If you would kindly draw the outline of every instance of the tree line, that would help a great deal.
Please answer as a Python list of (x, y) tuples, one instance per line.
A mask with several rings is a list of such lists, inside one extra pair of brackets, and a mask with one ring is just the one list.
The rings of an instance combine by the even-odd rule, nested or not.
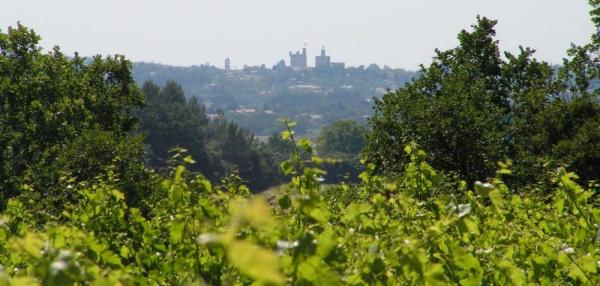
[(543, 181), (549, 172), (560, 166), (565, 166), (579, 175), (584, 182), (600, 179), (600, 91), (592, 86), (599, 78), (600, 66), (598, 62), (599, 39), (595, 34), (590, 44), (581, 47), (573, 46), (563, 64), (558, 68), (535, 58), (533, 49), (521, 47), (518, 55), (500, 51), (494, 28), (497, 22), (486, 18), (479, 18), (471, 31), (464, 30), (458, 35), (459, 47), (445, 51), (437, 51), (430, 66), (421, 66), (420, 76), (405, 86), (375, 100), (374, 113), (369, 122), (371, 130), (364, 158), (376, 166), (377, 172), (392, 174), (401, 170), (409, 158), (402, 150), (405, 145), (415, 143), (429, 153), (429, 159), (434, 167), (469, 182), (493, 176), (499, 161), (512, 160), (514, 174), (508, 182), (520, 186)]
[(237, 70), (225, 70), (205, 65), (201, 66), (179, 67), (147, 63), (133, 63), (133, 76), (141, 86), (145, 81), (152, 81), (162, 86), (169, 80), (173, 80), (181, 85), (187, 97), (196, 97), (205, 104), (210, 114), (217, 114), (221, 109), (232, 121), (260, 136), (269, 136), (280, 131), (281, 125), (277, 120), (285, 116), (297, 122), (296, 132), (300, 135), (315, 138), (320, 129), (337, 121), (351, 119), (366, 125), (365, 115), (371, 114), (371, 97), (383, 95), (386, 88), (396, 89), (416, 76), (415, 72), (385, 67), (381, 68), (376, 65), (352, 67), (341, 69), (318, 69), (294, 70), (290, 68), (247, 67)]
[(282, 182), (282, 177), (279, 171), (277, 147), (273, 147), (274, 141), (260, 142), (257, 137), (246, 129), (241, 128), (235, 123), (226, 119), (223, 113), (210, 119), (204, 105), (200, 104), (196, 98), (187, 99), (180, 85), (173, 81), (167, 81), (162, 88), (150, 81), (143, 84), (141, 90), (146, 96), (145, 106), (137, 111), (136, 115), (139, 120), (139, 132), (145, 137), (149, 152), (148, 161), (151, 166), (158, 170), (170, 167), (169, 161), (173, 155), (170, 151), (176, 147), (183, 148), (197, 163), (192, 165), (190, 170), (200, 172), (213, 182), (218, 182), (221, 178), (236, 173), (254, 190), (263, 190)]

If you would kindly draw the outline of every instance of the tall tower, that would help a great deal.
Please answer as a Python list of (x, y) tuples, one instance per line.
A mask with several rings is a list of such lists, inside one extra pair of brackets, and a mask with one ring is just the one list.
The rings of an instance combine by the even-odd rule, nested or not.
[(231, 66), (231, 62), (230, 58), (226, 58), (225, 61), (225, 70), (230, 70)]
[(303, 67), (303, 68), (307, 68), (307, 47), (306, 49), (307, 44), (305, 43), (303, 48), (302, 51), (302, 63), (301, 63)]
[(307, 67), (307, 54), (306, 47), (304, 47), (301, 54), (298, 50), (294, 53), (291, 52), (289, 53), (290, 57), (290, 66), (295, 69), (306, 69)]
[(315, 68), (329, 68), (331, 65), (330, 56), (328, 56), (326, 55), (326, 51), (324, 47), (322, 47), (320, 56), (316, 56), (315, 59)]

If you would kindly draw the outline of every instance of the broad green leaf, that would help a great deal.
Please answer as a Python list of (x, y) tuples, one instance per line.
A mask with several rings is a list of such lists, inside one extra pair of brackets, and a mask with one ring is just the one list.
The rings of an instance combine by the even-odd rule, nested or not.
[(472, 219), (468, 217), (463, 217), (459, 222), (459, 227), (462, 232), (468, 234), (478, 234), (480, 233), (479, 228), (477, 221)]
[(578, 263), (585, 272), (589, 274), (593, 274), (596, 273), (598, 265), (600, 264), (600, 260), (596, 261), (596, 260), (593, 256), (589, 255), (580, 258)]
[(28, 232), (25, 236), (25, 238), (20, 238), (13, 240), (13, 248), (24, 251), (28, 254), (35, 258), (41, 258), (41, 252), (43, 245), (44, 247), (44, 242), (39, 235), (32, 232)]
[(505, 201), (502, 196), (502, 195), (498, 189), (497, 189), (490, 191), (489, 194), (488, 193), (490, 200), (496, 209), (499, 211), (503, 209)]
[(480, 264), (478, 259), (474, 257), (471, 253), (468, 253), (461, 255), (454, 258), (454, 263), (460, 268), (465, 270), (474, 269), (480, 269)]
[(569, 267), (568, 276), (576, 280), (583, 282), (587, 282), (588, 280), (586, 276), (578, 266), (574, 263)]
[(314, 256), (309, 258), (298, 266), (298, 277), (314, 284), (315, 285), (342, 285), (338, 274), (325, 263), (323, 261), (320, 257)]
[(183, 174), (185, 171), (185, 167), (181, 166), (179, 166), (176, 168), (175, 175), (175, 182), (178, 183), (182, 181), (183, 179)]
[(424, 275), (425, 285), (434, 285), (432, 286), (441, 285), (446, 285), (448, 284), (443, 267), (439, 264), (433, 264), (426, 267)]
[(508, 277), (513, 285), (525, 285), (527, 281), (526, 282), (526, 277), (524, 272), (509, 261), (505, 260), (502, 261), (498, 263), (498, 267), (503, 270), (504, 270), (504, 272)]
[(185, 221), (181, 220), (173, 220), (175, 221), (171, 221), (171, 224), (169, 229), (170, 239), (171, 243), (179, 243), (182, 239), (185, 227)]
[(242, 214), (244, 218), (257, 227), (268, 229), (272, 229), (276, 227), (277, 223), (274, 219), (271, 214), (271, 209), (260, 197), (256, 197), (243, 206)]
[(558, 216), (562, 216), (564, 210), (565, 204), (565, 200), (562, 196), (558, 195), (559, 196), (555, 199), (554, 206), (555, 212)]
[(121, 262), (120, 257), (111, 251), (109, 250), (104, 251), (101, 256), (103, 262), (111, 266), (117, 267), (121, 267), (122, 266)]
[(361, 214), (367, 213), (371, 211), (371, 207), (369, 204), (365, 203), (351, 203), (351, 204), (347, 206), (343, 217), (341, 218), (345, 221), (351, 221), (355, 219)]
[(358, 177), (360, 178), (362, 182), (369, 182), (370, 176), (368, 173), (369, 172), (361, 172)]
[(227, 258), (238, 270), (254, 280), (267, 284), (283, 285), (285, 281), (283, 276), (279, 272), (280, 263), (277, 257), (274, 253), (248, 242), (233, 240), (227, 247)]
[(87, 236), (86, 241), (88, 248), (95, 252), (97, 256), (100, 256), (104, 251), (108, 249), (108, 245), (104, 244), (105, 243), (98, 242), (92, 237), (88, 237)]
[(328, 222), (330, 215), (330, 213), (325, 209), (321, 207), (312, 207), (308, 209), (307, 210), (307, 215), (319, 222), (324, 223)]
[(283, 174), (287, 176), (291, 174), (295, 171), (293, 166), (291, 162), (289, 161), (285, 161), (281, 163), (280, 166), (283, 173)]
[(334, 233), (331, 228), (327, 227), (323, 232), (319, 234), (316, 238), (317, 245), (316, 252), (317, 255), (322, 258), (326, 258), (335, 248), (337, 244), (336, 238)]
[(112, 190), (111, 192), (115, 198), (119, 201), (123, 201), (125, 198), (124, 194), (121, 192), (117, 190)]
[(472, 273), (467, 276), (469, 277), (464, 278), (459, 281), (461, 286), (477, 286), (481, 285), (482, 276), (480, 273), (472, 274)]
[[(5, 285), (16, 286), (35, 286), (40, 285), (39, 281), (32, 277), (16, 277), (9, 279)], [(0, 277), (0, 285), (2, 285), (2, 281)]]
[(287, 140), (293, 135), (293, 131), (286, 130), (282, 132), (281, 133), (281, 137), (283, 140)]
[(186, 163), (192, 165), (190, 164), (194, 164), (197, 162), (191, 157), (193, 156), (189, 155), (185, 157), (184, 157), (183, 161)]
[(305, 138), (303, 138), (299, 140), (298, 145), (300, 148), (308, 153), (312, 153), (312, 144), (310, 140)]
[(127, 246), (123, 245), (120, 250), (120, 253), (121, 257), (125, 258), (129, 258), (130, 256), (131, 251), (130, 250)]
[(203, 188), (205, 192), (210, 193), (212, 193), (212, 186), (211, 182), (202, 175), (200, 174), (198, 175), (197, 175), (194, 181), (195, 183), (199, 184)]

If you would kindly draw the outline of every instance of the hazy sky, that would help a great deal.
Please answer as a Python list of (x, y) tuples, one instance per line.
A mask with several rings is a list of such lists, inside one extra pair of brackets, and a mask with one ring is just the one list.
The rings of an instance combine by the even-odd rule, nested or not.
[(207, 62), (222, 67), (224, 58), (230, 57), (234, 66), (265, 64), (269, 67), (282, 58), (289, 64), (288, 51), (301, 49), (306, 42), (309, 54), (309, 65), (314, 65), (314, 57), (324, 44), (333, 61), (343, 61), (350, 65), (357, 65), (374, 63), (415, 70), (418, 64), (429, 62), (435, 48), (446, 49), (455, 46), (457, 32), (473, 24), (478, 14), (499, 20), (497, 31), (502, 49), (515, 51), (520, 44), (537, 49), (539, 58), (558, 64), (571, 42), (585, 44), (594, 30), (589, 18), (587, 0), (329, 0), (106, 0), (100, 1), (78, 0), (0, 0), (0, 29), (4, 30), (18, 21), (36, 30), (43, 38), (43, 47), (58, 45), (68, 54), (78, 50), (81, 55), (124, 53), (130, 60), (156, 62), (175, 65), (195, 65)]

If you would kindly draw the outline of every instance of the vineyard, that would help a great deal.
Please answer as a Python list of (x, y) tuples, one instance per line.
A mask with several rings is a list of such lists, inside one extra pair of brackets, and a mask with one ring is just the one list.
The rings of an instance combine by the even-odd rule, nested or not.
[[(518, 285), (541, 284), (594, 285), (600, 281), (600, 213), (592, 191), (574, 182), (576, 175), (559, 169), (552, 176), (552, 195), (540, 197), (548, 190), (528, 190), (526, 196), (519, 190), (510, 190), (501, 179), (511, 174), (510, 162), (500, 164), (496, 177), (485, 182), (476, 182), (471, 189), (466, 182), (447, 182), (424, 161), (425, 153), (410, 146), (403, 150), (412, 158), (404, 173), (395, 178), (385, 178), (362, 173), (360, 185), (320, 185), (321, 170), (317, 166), (324, 160), (312, 155), (309, 160), (300, 159), (312, 152), (309, 140), (299, 140), (291, 157), (281, 165), (291, 179), (278, 196), (267, 200), (260, 196), (251, 196), (248, 189), (232, 177), (216, 188), (202, 176), (188, 173), (183, 165), (194, 162), (190, 157), (182, 158), (170, 177), (163, 180), (145, 203), (151, 213), (143, 215), (140, 209), (126, 207), (123, 193), (114, 187), (112, 179), (90, 185), (84, 183), (72, 186), (81, 197), (78, 205), (65, 208), (61, 214), (49, 218), (43, 228), (34, 221), (40, 214), (32, 213), (20, 199), (11, 199), (1, 221), (0, 238), (0, 260), (2, 285), (63, 285), (82, 284), (105, 285), (207, 284), (218, 285), (248, 284), (267, 285), (380, 285), (399, 284), (422, 285)], [(281, 134), (288, 140), (294, 140), (289, 130)]]
[[(206, 106), (196, 98), (188, 99), (180, 85), (170, 80), (163, 87), (149, 81), (139, 87), (132, 74), (132, 64), (122, 56), (66, 57), (58, 47), (44, 52), (37, 34), (19, 23), (0, 34), (0, 285), (18, 285), (600, 285), (600, 37), (596, 34), (586, 46), (572, 45), (560, 67), (533, 58), (535, 50), (521, 47), (518, 54), (502, 53), (495, 32), (496, 21), (478, 16), (476, 24), (458, 34), (459, 46), (445, 51), (436, 50), (431, 64), (406, 85), (374, 99), (367, 127), (348, 119), (320, 129), (316, 144), (298, 135), (296, 123), (284, 118), (285, 131), (262, 140), (221, 113), (209, 115)], [(600, 0), (590, 0), (592, 21), (600, 31)]]

